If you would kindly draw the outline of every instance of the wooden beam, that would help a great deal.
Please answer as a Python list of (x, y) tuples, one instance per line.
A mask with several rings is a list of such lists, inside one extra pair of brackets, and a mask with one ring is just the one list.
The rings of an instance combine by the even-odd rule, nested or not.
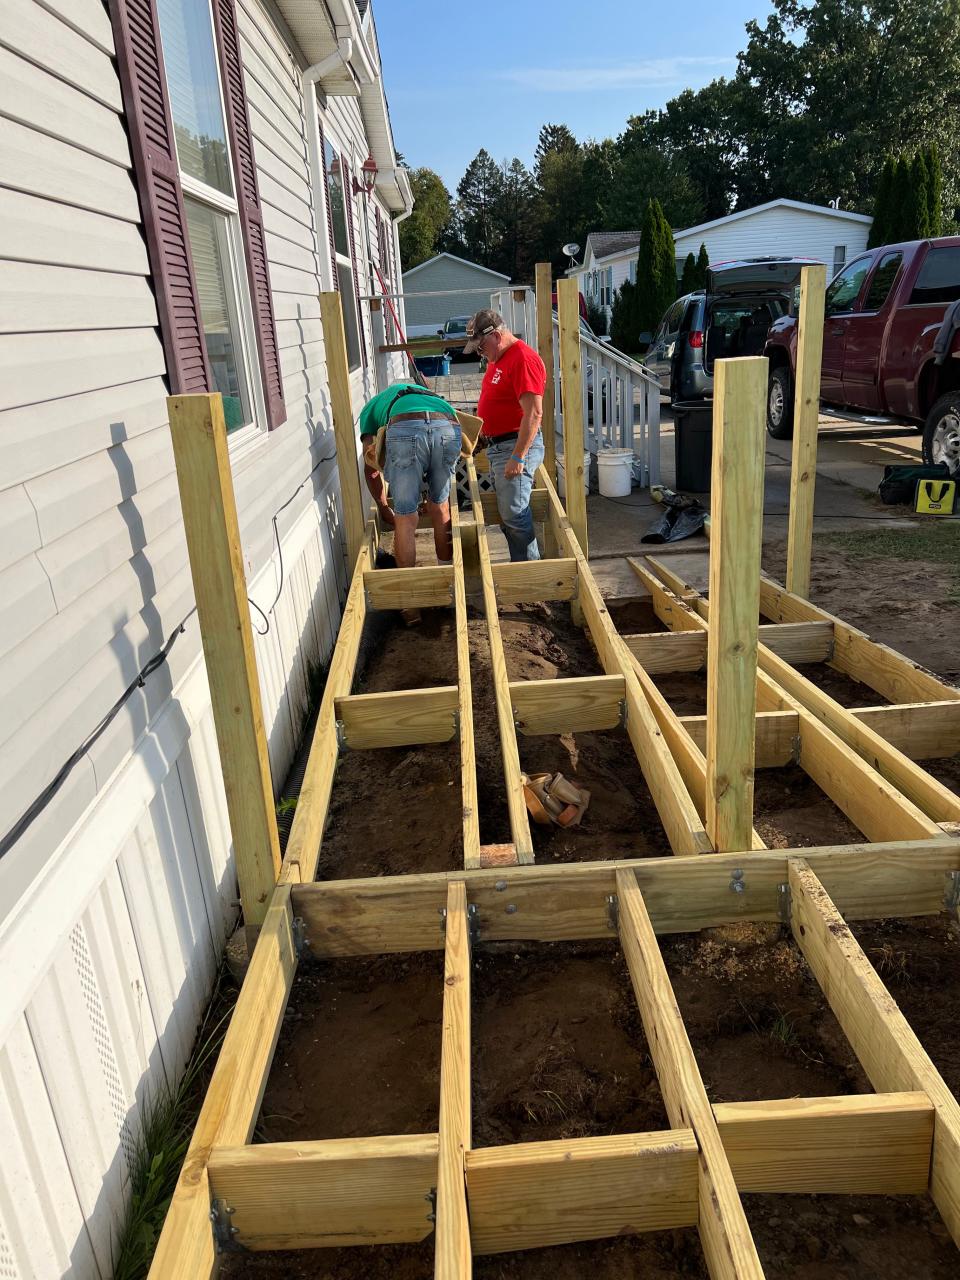
[(716, 362), (713, 419), (713, 486), (711, 506), (710, 597), (714, 607), (708, 643), (706, 781), (706, 829), (717, 850), (743, 849), (751, 843), (753, 824), (754, 746), (757, 676), (759, 585), (763, 497), (765, 412), (768, 362), (765, 357), (748, 357)]
[[(629, 649), (649, 674), (654, 675), (683, 671), (697, 671), (706, 668), (707, 644), (705, 633), (691, 632), (659, 632), (629, 635), (623, 637)], [(759, 640), (773, 652), (793, 664), (826, 662), (833, 650), (833, 628), (831, 623), (800, 623), (796, 624), (767, 624), (759, 627)]]
[[(488, 491), (481, 494), (481, 507), (485, 525), (500, 525), (500, 516), (495, 492)], [(548, 520), (549, 501), (543, 489), (534, 488), (531, 493), (531, 509), (535, 523), (539, 524)], [(521, 563), (534, 563), (532, 562), (517, 562)]]
[(237, 1229), (236, 1243), (254, 1251), (421, 1242), (432, 1232), (430, 1198), (438, 1173), (438, 1135), (425, 1134), (221, 1147), (210, 1155), (211, 1194), (232, 1208), (231, 1223)]
[(800, 858), (789, 865), (790, 917), (794, 937), (874, 1088), (882, 1092), (919, 1090), (926, 1094), (936, 1110), (929, 1191), (955, 1242), (960, 1246), (960, 1106), (860, 947), (816, 873)]
[[(577, 561), (580, 590), (579, 603), (606, 675), (621, 675), (624, 679), (627, 732), (673, 851), (679, 854), (711, 852), (713, 848), (695, 803), (687, 789), (688, 784), (674, 758), (647, 700), (632, 656), (616, 630), (571, 524), (545, 471), (538, 472), (551, 503), (553, 527), (562, 549)], [(674, 717), (668, 707), (665, 714)]]
[(849, 920), (936, 914), (943, 906), (947, 875), (960, 868), (960, 839), (849, 845), (714, 855), (708, 858), (685, 859), (672, 857), (610, 860), (558, 866), (532, 866), (313, 883), (292, 886), (295, 913), (304, 919), (310, 947), (316, 956), (362, 955), (439, 949), (444, 945), (438, 922), (451, 880), (463, 880), (478, 913), (480, 933), (486, 941), (569, 941), (611, 936), (606, 897), (614, 892), (616, 871), (629, 868), (636, 876), (657, 933), (686, 932), (738, 921), (772, 922), (781, 919), (780, 885), (786, 881), (789, 859), (802, 856), (813, 866)]
[(572, 277), (557, 280), (561, 379), (563, 418), (566, 509), (575, 536), (585, 558), (589, 558), (583, 462), (585, 422), (584, 424), (578, 281)]
[(788, 534), (786, 581), (789, 590), (803, 596), (809, 595), (813, 526), (814, 495), (816, 478), (826, 275), (826, 265), (817, 264), (801, 268), (797, 331), (796, 373)]
[(365, 522), (360, 487), (358, 455), (358, 434), (355, 426), (350, 384), (350, 375), (340, 293), (333, 291), (320, 293), (319, 297), (326, 366), (336, 445), (341, 496), (344, 516), (348, 567), (354, 565), (364, 538)]
[(471, 1151), (467, 1158), (467, 1179), (472, 1235), (477, 1255), (551, 1246), (620, 1235), (693, 1226), (697, 1221), (697, 1146), (690, 1129), (663, 1132), (530, 1143)]
[(243, 558), (221, 395), (169, 396), (167, 404), (181, 505), (214, 718), (245, 924), (252, 931), (262, 923), (281, 865), (273, 791), (250, 618)]
[(376, 609), (408, 609), (450, 606), (454, 601), (454, 578), (452, 565), (436, 565), (422, 567), (367, 570), (364, 574), (364, 585), (368, 607)]
[(480, 494), (473, 458), (467, 461), (467, 472), (473, 510), (475, 515), (483, 597), (489, 644), (504, 772), (504, 782), (512, 836), (519, 863), (532, 863), (534, 859), (532, 840), (524, 797), (516, 735), (513, 719), (508, 678), (486, 530), (482, 522)]
[(461, 764), (462, 832), (464, 864), (465, 868), (478, 868), (480, 864), (480, 844), (477, 783), (468, 625), (466, 601), (463, 529), (457, 505), (454, 501), (451, 506), (454, 583), (454, 605), (457, 654), (459, 738)]
[[(797, 762), (799, 757), (799, 716), (791, 711), (762, 712), (756, 712), (755, 742), (755, 768), (771, 768), (782, 767)], [(701, 752), (705, 749), (707, 720), (705, 716), (680, 716), (680, 723)]]
[(577, 598), (578, 580), (576, 561), (571, 558), (563, 558), (509, 563), (492, 564), (493, 581), (498, 605), (505, 606), (520, 603), (532, 603), (551, 600), (569, 600)]
[(336, 700), (350, 694), (354, 675), (366, 612), (363, 584), (364, 574), (371, 561), (369, 546), (364, 544), (357, 558), (327, 678), (294, 818), (283, 861), (281, 882), (311, 882), (315, 877), (339, 751), (336, 732)]
[(715, 1104), (713, 1109), (720, 1135), (740, 1192), (812, 1194), (925, 1194), (928, 1183), (934, 1126), (934, 1108), (924, 1092), (898, 1093)]
[(335, 710), (342, 746), (352, 749), (380, 748), (450, 741), (455, 735), (460, 702), (458, 686), (437, 687), (390, 692), (349, 695), (335, 699)]
[(829, 665), (863, 683), (894, 703), (952, 700), (960, 701), (960, 690), (940, 680), (936, 675), (889, 647), (871, 640), (867, 635), (813, 603), (787, 591), (783, 586), (765, 575), (761, 575), (760, 609), (763, 616), (782, 622), (811, 621), (830, 621), (834, 627), (835, 647)]
[(544, 466), (552, 481), (556, 482), (556, 403), (554, 379), (554, 370), (552, 282), (552, 264), (548, 262), (536, 263), (535, 274), (537, 338), (537, 348), (546, 369), (546, 384), (542, 400), (543, 406), (542, 427), (545, 453)]
[(509, 688), (512, 707), (517, 730), (527, 736), (585, 732), (618, 727), (622, 722), (625, 692), (623, 677), (615, 675), (511, 682)]
[(674, 1128), (691, 1127), (699, 1149), (698, 1174), (698, 1229), (708, 1269), (713, 1280), (753, 1277), (762, 1280), (763, 1273), (720, 1135), (678, 1007), (647, 910), (633, 871), (617, 871), (616, 890), (620, 939), (646, 1035), (648, 1050), (656, 1070), (668, 1118)]
[(298, 958), (293, 938), (289, 885), (279, 885), (273, 894), (184, 1160), (149, 1271), (150, 1280), (202, 1280), (215, 1274), (217, 1262), (210, 1220), (211, 1191), (208, 1163), (214, 1147), (238, 1147), (251, 1141)]
[[(757, 675), (758, 705), (765, 709), (788, 710), (799, 714), (800, 765), (864, 834), (875, 840), (936, 838), (938, 824), (884, 778), (839, 736), (767, 673), (767, 669), (780, 673), (786, 665), (760, 645), (759, 660), (762, 669)], [(631, 558), (630, 563), (653, 595), (655, 611), (672, 627), (707, 629), (710, 612), (709, 602), (688, 591), (688, 600), (680, 600), (647, 569)], [(880, 756), (890, 759), (892, 750), (878, 737), (876, 747)], [(662, 564), (650, 557), (659, 574)], [(669, 600), (669, 608), (660, 607), (662, 600)], [(805, 679), (795, 671), (790, 679)]]
[(464, 882), (451, 882), (448, 889), (445, 923), (445, 957), (439, 1127), (439, 1157), (437, 1173), (435, 1280), (468, 1280), (472, 1274), (471, 1231), (467, 1207), (464, 1160), (471, 1147), (471, 1042), (470, 1009), (471, 1001), (470, 944), (467, 897)]

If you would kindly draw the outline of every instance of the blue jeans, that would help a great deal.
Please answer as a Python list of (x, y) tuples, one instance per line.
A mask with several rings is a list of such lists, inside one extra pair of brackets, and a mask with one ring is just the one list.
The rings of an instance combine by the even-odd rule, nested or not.
[(458, 422), (434, 417), (430, 422), (425, 415), (422, 420), (408, 420), (388, 425), (386, 437), (386, 455), (384, 473), (389, 486), (395, 514), (399, 516), (409, 516), (417, 513), (423, 488), (427, 488), (430, 501), (438, 505), (446, 502), (449, 496), (452, 478), (461, 446), (461, 432)]
[(543, 461), (545, 452), (542, 436), (538, 430), (525, 456), (520, 476), (507, 478), (504, 472), (517, 443), (515, 438), (501, 444), (491, 442), (487, 452), (494, 483), (502, 529), (507, 540), (511, 561), (540, 560), (540, 555), (535, 533), (530, 501), (535, 473)]

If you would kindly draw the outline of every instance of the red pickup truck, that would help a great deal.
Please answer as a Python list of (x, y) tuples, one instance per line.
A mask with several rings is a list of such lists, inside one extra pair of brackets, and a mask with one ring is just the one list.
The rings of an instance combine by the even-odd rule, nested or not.
[[(953, 474), (960, 474), (960, 235), (884, 246), (870, 250), (852, 260), (835, 277), (826, 290), (821, 386), (821, 404), (855, 415), (915, 423), (923, 432), (923, 458), (929, 464), (946, 463)], [(793, 427), (793, 395), (796, 361), (796, 316), (789, 313), (772, 323), (763, 352), (771, 360), (767, 422), (769, 433), (777, 439), (790, 438)]]

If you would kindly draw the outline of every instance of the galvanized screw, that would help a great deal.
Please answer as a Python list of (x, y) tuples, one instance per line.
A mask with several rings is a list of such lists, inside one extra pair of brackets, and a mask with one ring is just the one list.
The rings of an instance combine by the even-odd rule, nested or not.
[(505, 891), (507, 887), (507, 881), (502, 879), (495, 882), (495, 887), (496, 891), (501, 892)]
[(518, 908), (516, 904), (511, 903), (507, 905), (506, 910), (505, 908), (507, 914), (513, 914), (517, 912)]
[(744, 874), (742, 869), (737, 868), (732, 871), (732, 879), (730, 885), (730, 890), (738, 894), (745, 892), (745, 885), (743, 881)]

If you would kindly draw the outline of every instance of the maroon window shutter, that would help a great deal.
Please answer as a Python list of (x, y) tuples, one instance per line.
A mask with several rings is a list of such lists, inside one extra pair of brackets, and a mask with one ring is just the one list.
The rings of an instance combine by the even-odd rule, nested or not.
[(228, 134), (231, 146), (239, 212), (258, 343), (259, 358), (270, 430), (287, 420), (267, 256), (252, 137), (246, 99), (234, 0), (215, 0), (212, 6), (223, 88)]
[(318, 114), (318, 123), (321, 167), (323, 172), (323, 188), (330, 255), (332, 283), (334, 290), (339, 291), (339, 278), (337, 268), (336, 252), (331, 199), (330, 192), (330, 179), (326, 169), (325, 146), (325, 140), (322, 120)]
[(109, 6), (136, 179), (171, 393), (182, 394), (208, 391), (211, 383), (187, 231), (155, 0), (110, 0)]
[(341, 168), (344, 191), (345, 213), (348, 225), (357, 312), (357, 323), (363, 365), (367, 364), (367, 350), (361, 303), (358, 261), (356, 249), (355, 224), (353, 204), (351, 175), (345, 160), (341, 157)]

